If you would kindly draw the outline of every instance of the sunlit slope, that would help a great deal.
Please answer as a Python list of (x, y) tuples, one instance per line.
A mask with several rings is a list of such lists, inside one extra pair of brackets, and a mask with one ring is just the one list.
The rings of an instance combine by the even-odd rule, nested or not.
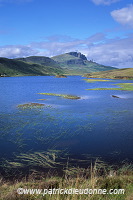
[(133, 68), (125, 68), (121, 69), (117, 69), (108, 71), (98, 72), (87, 74), (83, 75), (86, 77), (91, 78), (100, 78), (115, 79), (133, 79)]
[(62, 73), (62, 72), (61, 68), (53, 66), (47, 64), (47, 65), (36, 64), (36, 63), (25, 62), (15, 59), (0, 58), (0, 75), (2, 76), (6, 75), (7, 76), (25, 76), (48, 75), (53, 75)]
[(78, 74), (82, 74), (94, 72), (101, 71), (105, 71), (109, 70), (116, 69), (116, 68), (111, 67), (98, 64), (98, 63), (92, 61), (88, 61), (86, 57), (83, 54), (75, 52), (69, 52), (71, 53), (67, 53), (60, 55), (52, 57), (52, 59), (59, 63), (59, 64), (63, 69), (65, 74), (70, 74), (74, 75)]

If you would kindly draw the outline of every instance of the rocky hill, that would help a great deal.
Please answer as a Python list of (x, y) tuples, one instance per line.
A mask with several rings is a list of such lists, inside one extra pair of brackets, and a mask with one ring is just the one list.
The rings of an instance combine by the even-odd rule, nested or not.
[(33, 56), (22, 58), (12, 59), (4, 58), (0, 58), (0, 72), (1, 76), (30, 76), (35, 75), (33, 76), (40, 75), (82, 75), (88, 73), (95, 72), (112, 70), (116, 68), (107, 66), (101, 65), (95, 62), (87, 60), (86, 56), (78, 52), (70, 52), (68, 53), (56, 56), (51, 58), (43, 56)]
[(69, 52), (64, 54), (52, 57), (52, 59), (58, 63), (64, 71), (65, 74), (71, 74), (75, 75), (76, 74), (82, 74), (94, 72), (101, 71), (105, 71), (115, 69), (117, 68), (102, 65), (92, 61), (88, 61), (85, 55), (82, 54), (77, 52)]

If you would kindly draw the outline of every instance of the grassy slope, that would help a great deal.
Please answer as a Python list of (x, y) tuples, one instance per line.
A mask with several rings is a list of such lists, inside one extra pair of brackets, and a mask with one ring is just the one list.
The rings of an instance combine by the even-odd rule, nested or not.
[(116, 69), (114, 68), (102, 65), (99, 64), (94, 62), (83, 59), (79, 57), (77, 57), (68, 53), (67, 53), (65, 54), (64, 54), (52, 57), (52, 59), (59, 63), (62, 68), (64, 69), (66, 75), (67, 74), (71, 74), (75, 75), (76, 74), (80, 74), (80, 75), (85, 73), (89, 73), (98, 71), (102, 71)]
[(100, 72), (93, 73), (84, 75), (85, 77), (92, 78), (101, 78), (116, 79), (133, 79), (133, 68), (126, 68), (122, 69), (117, 69), (108, 71)]
[[(112, 171), (106, 172), (103, 176), (99, 176), (98, 173), (98, 169), (95, 164), (95, 166), (85, 170), (79, 168), (75, 168), (73, 169), (73, 173), (67, 169), (65, 170), (64, 174), (64, 178), (62, 177), (53, 177), (49, 175), (51, 174), (47, 174), (47, 176), (43, 175), (39, 179), (38, 175), (34, 173), (26, 180), (26, 178), (23, 180), (18, 182), (18, 181), (14, 182), (14, 183), (1, 180), (0, 185), (0, 199), (3, 200), (15, 200), (19, 199), (26, 200), (36, 200), (34, 199), (43, 200), (98, 200), (129, 200), (133, 199), (133, 171), (127, 166), (124, 167), (116, 171)], [(116, 194), (80, 194), (55, 194), (51, 195), (49, 194), (43, 195), (44, 189), (50, 190), (55, 188), (56, 189), (72, 189), (70, 188), (77, 189), (106, 189), (108, 193), (110, 189), (111, 189), (115, 190), (115, 192), (120, 192), (120, 189), (125, 189), (124, 193)], [(42, 189), (42, 194), (18, 194), (17, 191), (18, 188), (31, 189)], [(119, 190), (117, 191), (116, 190), (117, 188)]]
[(62, 72), (61, 68), (55, 67), (49, 64), (48, 66), (48, 64), (44, 66), (45, 65), (42, 65), (34, 63), (28, 63), (14, 59), (0, 58), (0, 74), (6, 74), (8, 76), (26, 76), (31, 75), (29, 76), (36, 75), (51, 75), (60, 74)]
[(23, 58), (14, 59), (0, 58), (0, 74), (5, 74), (8, 76), (15, 76), (36, 75), (54, 75), (58, 74), (77, 75), (81, 75), (86, 74), (85, 77), (94, 78), (106, 78), (115, 79), (113, 78), (122, 79), (133, 79), (133, 68), (118, 69), (114, 69), (114, 68), (101, 65), (91, 61), (85, 60), (87, 59), (82, 59), (82, 57), (77, 57), (68, 53), (53, 57), (52, 59), (47, 57), (41, 56), (34, 56)]
[(101, 65), (91, 61), (88, 61), (84, 55), (80, 54), (79, 58), (74, 54), (77, 52), (71, 52), (69, 53), (68, 53), (53, 57), (52, 59), (48, 57), (40, 56), (32, 56), (24, 58), (10, 59), (4, 58), (0, 58), (0, 74), (5, 74), (8, 76), (16, 76), (35, 75), (54, 75), (58, 74), (77, 75), (84, 75), (82, 74), (98, 71), (103, 71), (113, 69), (112, 67), (109, 67)]
[(59, 65), (52, 59), (48, 57), (42, 56), (29, 56), (31, 57), (20, 58), (14, 59), (17, 60), (32, 64), (37, 64), (45, 66), (53, 67), (59, 69), (60, 69)]

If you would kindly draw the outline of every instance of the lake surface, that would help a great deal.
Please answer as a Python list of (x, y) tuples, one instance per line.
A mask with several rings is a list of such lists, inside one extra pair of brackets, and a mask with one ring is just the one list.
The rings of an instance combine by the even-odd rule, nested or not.
[[(100, 82), (88, 83), (83, 80), (84, 78), (80, 76), (70, 76), (66, 78), (56, 78), (52, 76), (40, 77), (10, 77), (0, 78), (0, 111), (0, 157), (2, 161), (7, 160), (13, 161), (16, 155), (18, 156), (24, 153), (45, 152), (49, 150), (61, 150), (64, 154), (70, 158), (83, 160), (96, 158), (98, 157), (103, 160), (110, 163), (118, 163), (124, 160), (133, 161), (133, 91), (107, 90), (85, 90), (90, 88), (111, 87), (113, 86), (110, 84), (123, 83), (132, 83), (133, 81), (127, 80), (111, 80), (108, 82)], [(68, 94), (76, 95), (82, 98), (78, 100), (65, 99), (61, 97), (41, 95), (37, 93), (45, 93)], [(44, 103), (46, 106), (42, 108), (24, 109), (18, 108), (18, 104), (31, 103)], [(110, 95), (116, 95), (121, 98), (114, 98)]]

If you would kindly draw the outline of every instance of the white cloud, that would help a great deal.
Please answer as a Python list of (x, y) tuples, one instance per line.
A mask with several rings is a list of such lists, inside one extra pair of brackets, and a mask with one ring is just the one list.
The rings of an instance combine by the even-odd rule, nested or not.
[(132, 4), (127, 7), (117, 10), (112, 11), (111, 14), (111, 15), (114, 19), (115, 20), (121, 24), (125, 25), (129, 25), (129, 26), (133, 27), (133, 6)]
[(107, 42), (102, 44), (96, 45), (90, 48), (88, 52), (88, 58), (93, 59), (97, 62), (106, 65), (122, 68), (125, 67), (133, 67), (133, 37), (128, 37), (128, 38), (109, 40), (107, 40)]
[(0, 56), (3, 57), (13, 58), (16, 57), (36, 56), (47, 56), (49, 57), (65, 53), (72, 51), (78, 51), (86, 55), (89, 61), (90, 60), (94, 59), (93, 60), (98, 63), (110, 66), (119, 67), (119, 68), (128, 67), (133, 67), (133, 34), (128, 34), (130, 35), (125, 36), (125, 38), (119, 38), (109, 39), (102, 33), (97, 33), (83, 40), (79, 39), (75, 39), (70, 37), (64, 36), (52, 36), (45, 39), (44, 41), (40, 42), (35, 42), (25, 46), (23, 45), (11, 45), (0, 47)]
[(24, 57), (37, 54), (38, 52), (37, 50), (33, 49), (31, 49), (31, 48), (27, 46), (17, 45), (8, 45), (0, 47), (0, 57), (14, 58), (19, 57)]
[(121, 0), (93, 0), (91, 1), (97, 5), (109, 5), (113, 3), (115, 3)]

